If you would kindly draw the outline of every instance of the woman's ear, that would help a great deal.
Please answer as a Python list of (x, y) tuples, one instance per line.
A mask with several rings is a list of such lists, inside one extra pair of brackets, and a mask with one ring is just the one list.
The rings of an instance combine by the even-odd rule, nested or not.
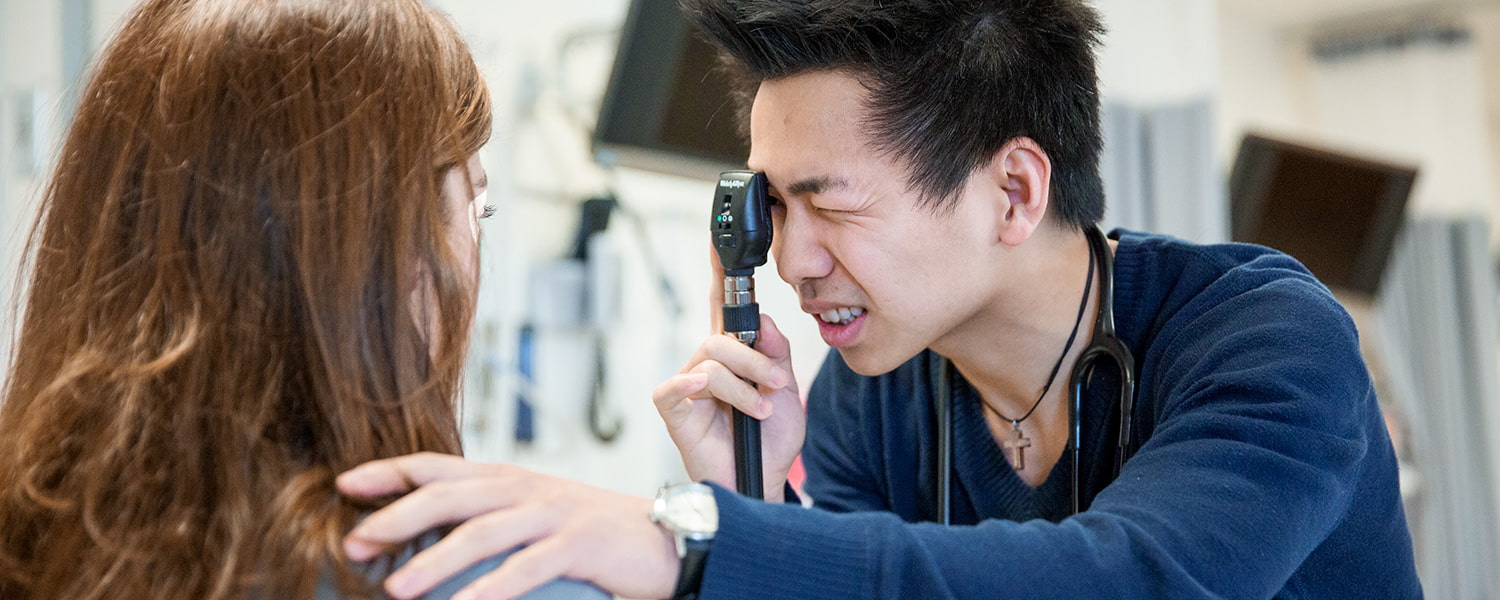
[(1024, 137), (1010, 139), (993, 157), (989, 164), (981, 168), (987, 171), (988, 183), (1000, 192), (994, 196), (1002, 205), (996, 207), (996, 224), (998, 241), (1009, 246), (1017, 246), (1027, 241), (1042, 223), (1049, 205), (1051, 164), (1049, 157), (1034, 140)]

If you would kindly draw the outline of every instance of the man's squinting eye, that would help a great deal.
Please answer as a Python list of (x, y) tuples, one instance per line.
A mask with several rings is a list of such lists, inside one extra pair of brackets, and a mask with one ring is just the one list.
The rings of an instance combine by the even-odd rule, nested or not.
[(487, 219), (493, 216), (496, 212), (496, 206), (492, 204), (485, 204), (481, 213), (479, 217), (481, 219)]

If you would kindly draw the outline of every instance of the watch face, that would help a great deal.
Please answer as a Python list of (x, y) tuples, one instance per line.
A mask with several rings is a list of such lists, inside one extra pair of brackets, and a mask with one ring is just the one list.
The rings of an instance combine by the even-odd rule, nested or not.
[(709, 487), (701, 484), (695, 484), (670, 489), (664, 499), (664, 504), (661, 517), (676, 530), (685, 534), (712, 534), (717, 531), (718, 517), (716, 502)]

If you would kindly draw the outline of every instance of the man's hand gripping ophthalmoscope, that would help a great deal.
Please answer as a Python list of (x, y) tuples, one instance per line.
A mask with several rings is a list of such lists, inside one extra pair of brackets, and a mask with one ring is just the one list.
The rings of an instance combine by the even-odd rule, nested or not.
[[(724, 271), (724, 297), (722, 309), (724, 333), (753, 348), (759, 335), (759, 307), (755, 300), (753, 274), (755, 268), (764, 265), (771, 245), (772, 229), (766, 179), (763, 173), (748, 171), (728, 171), (721, 173), (715, 193), (710, 228), (713, 244)], [(764, 499), (760, 422), (736, 409), (732, 418), (733, 439), (737, 490), (744, 496)]]

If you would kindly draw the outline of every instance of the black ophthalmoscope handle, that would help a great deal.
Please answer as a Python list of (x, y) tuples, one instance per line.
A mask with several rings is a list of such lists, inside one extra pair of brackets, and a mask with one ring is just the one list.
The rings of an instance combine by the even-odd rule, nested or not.
[[(734, 408), (732, 417), (733, 441), (737, 491), (745, 496), (758, 499), (764, 499), (764, 484), (762, 460), (762, 443), (760, 421)], [(723, 314), (726, 334), (733, 336), (753, 349), (759, 332), (759, 311), (757, 302), (744, 305), (723, 305)]]
[[(710, 223), (711, 238), (724, 272), (723, 331), (753, 349), (759, 333), (759, 308), (754, 298), (753, 270), (766, 263), (772, 235), (772, 227), (766, 175), (751, 171), (726, 171), (721, 173), (715, 192)], [(732, 423), (737, 491), (746, 497), (764, 499), (761, 428), (758, 420), (735, 408), (732, 415)]]

